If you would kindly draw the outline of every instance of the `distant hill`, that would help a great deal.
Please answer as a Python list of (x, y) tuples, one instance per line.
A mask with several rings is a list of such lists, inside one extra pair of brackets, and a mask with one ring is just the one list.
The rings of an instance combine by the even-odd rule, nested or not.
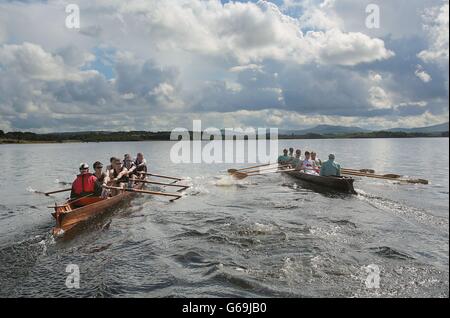
[(366, 130), (359, 127), (333, 126), (335, 125), (319, 125), (314, 127), (306, 129), (300, 130), (281, 130), (279, 134), (282, 135), (297, 135), (318, 134), (341, 134), (354, 133), (369, 132), (369, 130)]
[(387, 130), (387, 131), (396, 132), (420, 133), (431, 133), (448, 132), (449, 130), (449, 122), (445, 123), (431, 126), (415, 128), (396, 128)]

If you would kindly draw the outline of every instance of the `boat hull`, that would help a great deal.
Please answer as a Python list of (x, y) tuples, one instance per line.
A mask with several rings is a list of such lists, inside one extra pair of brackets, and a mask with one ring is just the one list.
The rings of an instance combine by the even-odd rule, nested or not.
[(343, 177), (327, 177), (312, 175), (304, 173), (297, 171), (285, 172), (290, 176), (303, 181), (309, 183), (330, 189), (332, 189), (339, 192), (353, 194), (357, 194), (353, 186), (354, 180), (353, 178)]
[[(76, 206), (68, 201), (63, 206), (55, 206), (53, 216), (56, 220), (56, 224), (52, 231), (53, 236), (58, 237), (62, 236), (80, 223), (83, 223), (100, 215), (106, 211), (114, 207), (123, 201), (131, 198), (136, 195), (136, 193), (124, 191), (114, 196), (106, 198), (105, 199), (96, 197), (88, 197), (79, 201), (78, 204), (82, 204), (85, 206)], [(141, 189), (144, 185), (141, 183), (134, 188)]]

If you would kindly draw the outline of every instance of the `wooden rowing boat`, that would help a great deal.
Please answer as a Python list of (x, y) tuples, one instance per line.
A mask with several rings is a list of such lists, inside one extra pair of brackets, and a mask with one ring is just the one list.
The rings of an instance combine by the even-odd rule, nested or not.
[[(68, 201), (64, 204), (59, 206), (55, 204), (54, 211), (52, 214), (56, 220), (56, 224), (52, 231), (53, 236), (58, 237), (62, 236), (77, 225), (98, 216), (107, 210), (115, 206), (124, 200), (129, 199), (137, 194), (132, 192), (121, 191), (120, 193), (112, 197), (104, 198), (88, 196), (72, 202)], [(138, 183), (132, 188), (136, 189), (140, 189), (144, 187), (144, 183)]]
[(314, 175), (303, 173), (299, 171), (292, 171), (288, 172), (284, 172), (290, 176), (305, 182), (335, 190), (341, 192), (345, 193), (356, 194), (356, 192), (353, 186), (354, 180), (353, 178), (345, 177), (326, 177)]

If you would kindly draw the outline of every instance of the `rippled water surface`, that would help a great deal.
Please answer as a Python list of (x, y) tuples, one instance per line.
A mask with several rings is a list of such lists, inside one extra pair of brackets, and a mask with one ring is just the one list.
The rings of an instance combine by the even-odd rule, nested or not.
[[(376, 179), (357, 179), (355, 186), (359, 195), (340, 195), (306, 187), (290, 177), (277, 174), (250, 178), (237, 182), (219, 172), (235, 166), (223, 164), (201, 164), (183, 165), (170, 163), (169, 155), (172, 142), (55, 144), (43, 145), (0, 145), (0, 297), (24, 296), (29, 297), (199, 297), (203, 296), (220, 297), (418, 297), (449, 296), (449, 223), (449, 150), (448, 138), (439, 139), (298, 140), (280, 141), (280, 148), (291, 146), (316, 150), (324, 158), (329, 151), (337, 154), (337, 160), (345, 167), (374, 169), (378, 172), (398, 173), (431, 180), (430, 185), (408, 185)], [(187, 178), (192, 185), (181, 200), (171, 203), (164, 198), (141, 195), (117, 207), (97, 220), (78, 229), (71, 235), (56, 241), (49, 236), (54, 223), (47, 206), (63, 201), (65, 194), (48, 197), (33, 192), (67, 187), (63, 182), (72, 182), (79, 162), (107, 161), (110, 156), (143, 151), (151, 164), (152, 171)], [(80, 289), (68, 289), (65, 285), (67, 264), (78, 264), (81, 274)], [(367, 288), (366, 281), (371, 263), (379, 267), (380, 273), (379, 288)]]

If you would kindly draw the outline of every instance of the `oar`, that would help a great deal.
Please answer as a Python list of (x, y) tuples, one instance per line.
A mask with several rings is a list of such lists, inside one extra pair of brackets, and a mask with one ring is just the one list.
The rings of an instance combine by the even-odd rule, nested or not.
[(389, 174), (379, 175), (371, 173), (366, 173), (350, 171), (349, 171), (345, 169), (341, 171), (343, 172), (343, 173), (356, 175), (360, 176), (375, 177), (380, 177), (396, 179), (403, 177), (401, 175), (393, 174)]
[(173, 180), (182, 181), (183, 179), (175, 177), (161, 175), (148, 173), (142, 172), (140, 172), (140, 174), (144, 174), (148, 176), (152, 176), (162, 178)]
[(142, 180), (135, 180), (136, 183), (139, 183), (152, 184), (165, 186), (178, 187), (187, 189), (191, 186), (182, 185), (171, 183), (165, 183), (157, 182)]
[[(369, 177), (375, 174), (374, 170), (366, 169), (357, 170), (351, 169), (343, 169), (341, 170), (344, 174), (345, 172), (352, 173), (363, 174), (368, 176)], [(385, 174), (381, 176), (383, 176), (389, 178), (400, 178), (403, 176), (396, 174)], [(369, 172), (366, 172), (367, 171)]]
[(63, 192), (67, 192), (72, 190), (72, 188), (68, 188), (68, 189), (57, 190), (43, 193), (44, 195), (48, 196), (52, 194), (62, 193)]
[(278, 163), (270, 164), (271, 163), (267, 164), (266, 164), (255, 166), (245, 168), (237, 169), (230, 169), (227, 171), (229, 174), (233, 174), (237, 172), (251, 169), (262, 167), (273, 165), (278, 165)]
[(89, 194), (85, 196), (79, 198), (72, 201), (68, 201), (65, 205), (56, 205), (56, 204), (55, 202), (55, 206), (50, 206), (47, 208), (59, 208), (64, 207), (70, 204), (72, 204), (79, 201), (83, 199), (94, 195), (94, 193), (90, 193), (92, 194)]
[(273, 173), (280, 173), (285, 172), (298, 171), (295, 169), (289, 169), (285, 170), (280, 170), (272, 172), (258, 173), (254, 173), (238, 172), (234, 174), (233, 173), (233, 177), (239, 180), (241, 180), (251, 176), (265, 175)]
[(179, 199), (183, 196), (181, 195), (172, 193), (158, 192), (144, 190), (128, 188), (123, 188), (117, 187), (107, 186), (104, 188), (111, 189), (122, 190), (128, 192), (141, 193), (146, 194), (157, 195), (173, 197), (176, 197), (176, 199), (169, 200), (171, 201), (171, 202)]
[(289, 165), (281, 165), (272, 167), (257, 169), (258, 170), (242, 171), (238, 171), (234, 173), (232, 173), (232, 175), (238, 173), (242, 172), (245, 173), (249, 174), (252, 173), (257, 173), (266, 171), (275, 170), (273, 169), (287, 168), (291, 166)]
[(375, 173), (375, 170), (371, 169), (358, 169), (346, 168), (341, 169), (343, 170), (356, 172), (367, 173), (373, 173), (371, 174)]
[[(347, 172), (343, 172), (343, 174), (365, 177), (382, 179), (389, 180), (397, 181), (401, 182), (405, 182), (413, 184), (429, 184), (429, 181), (424, 179), (398, 179), (402, 176), (393, 175), (393, 174), (380, 175), (361, 173)], [(391, 177), (394, 176), (396, 177)]]

